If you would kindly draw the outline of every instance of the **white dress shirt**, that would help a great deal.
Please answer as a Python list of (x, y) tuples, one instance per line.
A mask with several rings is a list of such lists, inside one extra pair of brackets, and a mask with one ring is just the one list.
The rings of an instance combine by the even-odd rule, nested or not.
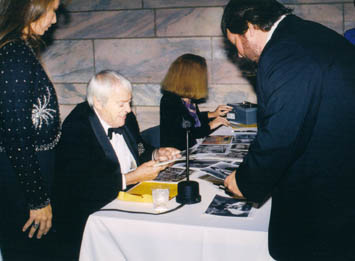
[[(128, 146), (123, 137), (123, 135), (116, 133), (112, 133), (112, 138), (110, 142), (114, 150), (119, 162), (122, 175), (122, 188), (123, 190), (127, 188), (125, 174), (137, 168), (137, 164)], [(101, 124), (103, 127), (107, 136), (108, 133), (108, 129), (111, 128), (99, 115), (95, 109), (94, 110), (99, 119)]]
[(266, 43), (270, 40), (279, 23), (286, 17), (286, 15), (282, 15), (279, 19), (279, 20), (274, 23), (272, 27), (268, 33), (268, 37)]

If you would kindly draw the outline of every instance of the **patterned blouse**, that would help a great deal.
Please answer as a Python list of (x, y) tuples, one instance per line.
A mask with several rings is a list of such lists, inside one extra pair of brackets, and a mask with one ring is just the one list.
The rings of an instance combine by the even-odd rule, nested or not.
[(54, 87), (36, 57), (32, 49), (22, 40), (8, 43), (0, 49), (0, 152), (6, 152), (12, 166), (17, 175), (30, 209), (36, 209), (41, 208), (49, 204), (48, 188), (43, 179), (38, 159), (36, 153), (40, 151), (52, 150), (58, 142), (60, 138), (60, 121), (58, 103)]

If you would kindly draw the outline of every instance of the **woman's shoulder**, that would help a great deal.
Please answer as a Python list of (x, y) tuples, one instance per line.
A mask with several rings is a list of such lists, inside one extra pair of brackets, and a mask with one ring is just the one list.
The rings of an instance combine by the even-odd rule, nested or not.
[(164, 103), (171, 104), (171, 103), (175, 104), (177, 103), (181, 103), (181, 97), (179, 97), (179, 96), (175, 94), (170, 92), (164, 91), (161, 99), (161, 104)]
[(22, 40), (15, 40), (5, 44), (5, 45), (0, 48), (0, 61), (2, 61), (2, 64), (7, 65), (14, 63), (19, 65), (31, 64), (36, 61), (36, 58), (34, 53), (30, 47)]
[(11, 54), (22, 53), (26, 53), (31, 50), (29, 46), (23, 40), (19, 39), (15, 40), (13, 40), (6, 43), (0, 48), (0, 52), (4, 54)]

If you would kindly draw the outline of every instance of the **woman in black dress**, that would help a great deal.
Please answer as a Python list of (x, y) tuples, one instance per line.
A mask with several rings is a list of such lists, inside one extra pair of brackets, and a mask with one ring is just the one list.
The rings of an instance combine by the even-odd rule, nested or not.
[(162, 83), (162, 90), (163, 94), (160, 104), (160, 146), (165, 147), (174, 147), (183, 151), (186, 146), (186, 132), (184, 128), (191, 124), (190, 129), (189, 146), (196, 144), (196, 139), (206, 137), (214, 130), (222, 125), (228, 126), (229, 122), (224, 117), (232, 108), (225, 105), (218, 106), (216, 110), (212, 112), (200, 112), (197, 104), (201, 99), (205, 99), (208, 95), (207, 74), (207, 65), (205, 59), (200, 56), (192, 54), (184, 54), (176, 59), (170, 67)]
[(56, 23), (56, 11), (59, 5), (59, 0), (1, 0), (0, 5), (0, 137), (0, 245), (4, 260), (50, 260), (45, 257), (46, 248), (43, 243), (52, 225), (51, 192), (51, 181), (54, 170), (54, 154), (53, 150), (60, 138), (60, 123), (58, 103), (54, 88), (38, 59), (36, 51), (40, 43), (39, 37), (43, 35), (52, 24)]

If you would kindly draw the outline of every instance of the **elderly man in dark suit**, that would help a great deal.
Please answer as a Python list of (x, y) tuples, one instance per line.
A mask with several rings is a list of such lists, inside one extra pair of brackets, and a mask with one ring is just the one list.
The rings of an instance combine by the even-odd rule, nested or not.
[(258, 100), (258, 133), (244, 161), (236, 171), (226, 178), (225, 185), (234, 193), (256, 202), (262, 202), (271, 194), (272, 206), (269, 230), (269, 250), (272, 257), (278, 260), (355, 260), (355, 253), (353, 245), (355, 241), (355, 210), (353, 196), (355, 189), (355, 112), (355, 48), (343, 37), (335, 32), (319, 24), (301, 19), (291, 14), (291, 10), (274, 0), (231, 0), (225, 9), (222, 21), (222, 29), (226, 37), (236, 48), (240, 58), (258, 63), (256, 92)]
[(179, 151), (172, 148), (164, 148), (156, 149), (144, 143), (140, 135), (136, 119), (130, 108), (132, 90), (130, 82), (121, 75), (113, 71), (102, 71), (93, 77), (88, 84), (87, 101), (76, 106), (63, 123), (61, 140), (56, 151), (56, 173), (54, 187), (53, 207), (55, 223), (58, 235), (63, 241), (59, 240), (58, 244), (68, 248), (62, 249), (60, 254), (66, 252), (68, 256), (77, 257), (79, 250), (81, 238), (85, 223), (88, 216), (116, 198), (119, 191), (124, 190), (128, 186), (141, 181), (154, 179), (165, 166), (155, 167), (156, 159), (161, 161), (175, 158)]

